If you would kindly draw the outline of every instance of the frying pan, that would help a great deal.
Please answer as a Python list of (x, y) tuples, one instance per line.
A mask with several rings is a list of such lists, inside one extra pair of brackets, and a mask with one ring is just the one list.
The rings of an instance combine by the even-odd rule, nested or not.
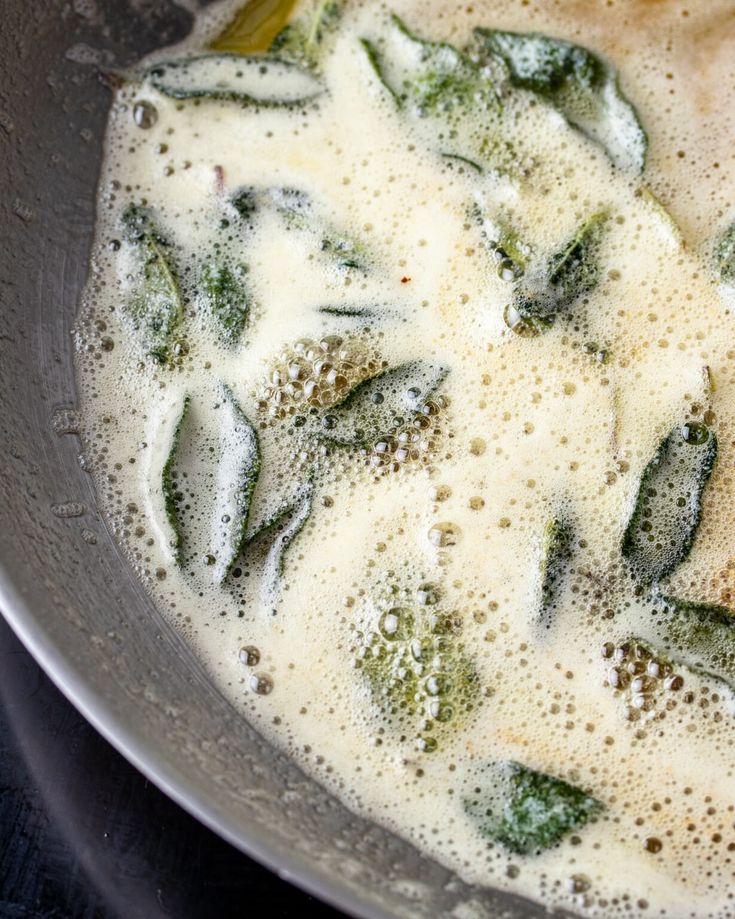
[(67, 697), (112, 744), (166, 793), (216, 832), (287, 879), (355, 916), (478, 919), (526, 919), (547, 915), (542, 907), (508, 894), (469, 885), (398, 837), (355, 815), (264, 740), (219, 692), (190, 650), (161, 617), (122, 556), (100, 514), (77, 432), (72, 327), (86, 274), (94, 223), (96, 186), (110, 95), (98, 78), (100, 68), (125, 66), (156, 47), (182, 39), (192, 26), (192, 14), (171, 0), (2, 0), (3, 26), (0, 30), (0, 356), (0, 607), (14, 630)]

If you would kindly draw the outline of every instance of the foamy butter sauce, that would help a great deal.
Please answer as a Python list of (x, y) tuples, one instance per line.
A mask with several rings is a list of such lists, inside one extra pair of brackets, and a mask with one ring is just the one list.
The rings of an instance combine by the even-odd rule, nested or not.
[[(720, 450), (694, 552), (676, 576), (675, 587), (718, 601), (735, 521), (731, 478), (735, 414), (732, 316), (693, 243), (704, 239), (702, 195), (682, 187), (665, 114), (667, 76), (677, 72), (663, 41), (640, 25), (641, 45), (624, 45), (622, 19), (633, 27), (644, 5), (631, 3), (615, 18), (601, 6), (593, 18), (570, 3), (559, 10), (479, 1), (470, 8), (396, 0), (395, 9), (425, 37), (465, 41), (474, 25), (546, 30), (612, 53), (620, 52), (626, 92), (639, 103), (652, 139), (653, 176), (690, 238), (685, 246), (655, 206), (591, 144), (550, 111), (527, 111), (522, 125), (539, 161), (532, 181), (517, 183), (448, 166), (390, 106), (356, 41), (385, 27), (383, 9), (369, 2), (349, 9), (324, 72), (329, 91), (314, 111), (252, 110), (225, 102), (180, 103), (137, 83), (117, 91), (108, 129), (93, 272), (79, 324), (79, 373), (87, 443), (102, 503), (132, 560), (160, 607), (198, 652), (223, 690), (264, 733), (355, 809), (401, 834), (466, 878), (595, 915), (732, 916), (734, 706), (730, 697), (708, 703), (706, 684), (686, 673), (695, 702), (628, 716), (629, 697), (608, 687), (601, 646), (637, 633), (644, 611), (634, 600), (610, 612), (607, 587), (642, 471), (663, 436), (699, 402), (715, 413)], [(282, 494), (300, 466), (281, 425), (258, 407), (279, 354), (299, 339), (333, 333), (360, 338), (361, 325), (320, 315), (324, 303), (385, 304), (385, 315), (359, 345), (390, 367), (417, 357), (439, 362), (451, 370), (440, 390), (447, 398), (428, 460), (379, 477), (357, 460), (335, 459), (317, 484), (312, 515), (288, 553), (276, 606), (258, 583), (257, 566), (229, 589), (180, 571), (171, 560), (148, 475), (162, 412), (188, 392), (193, 410), (180, 446), (189, 463), (191, 494), (204, 494), (203, 510), (186, 518), (195, 532), (210, 525), (206, 484), (216, 479), (195, 438), (215, 443), (217, 382), (228, 383), (249, 418), (259, 420), (264, 472), (255, 510), (269, 509), (268, 492)], [(191, 254), (203, 249), (225, 195), (242, 186), (300, 188), (374, 252), (380, 271), (336, 272), (315, 255), (308, 234), (285, 233), (272, 215), (243, 244), (256, 304), (240, 350), (219, 349), (204, 328), (189, 337), (190, 352), (175, 371), (152, 367), (135, 349), (122, 310), (134, 274), (129, 247), (119, 244), (121, 208), (144, 199)], [(422, 754), (411, 733), (380, 718), (358, 661), (362, 637), (374, 629), (392, 587), (415, 592), (422, 583), (440, 584), (444, 606), (462, 616), (462, 640), (478, 672), (474, 711), (441, 734), (437, 751)], [(603, 279), (591, 297), (583, 334), (610, 350), (606, 364), (585, 353), (572, 324), (561, 322), (536, 339), (514, 336), (502, 320), (508, 292), (468, 215), (470, 204), (510, 214), (539, 251), (552, 251), (597, 209), (609, 211)], [(539, 856), (514, 856), (486, 842), (461, 802), (482, 779), (483, 763), (515, 760), (583, 787), (606, 805), (601, 817)], [(534, 620), (542, 528), (560, 506), (572, 509), (581, 548), (552, 628), (540, 631)], [(670, 46), (685, 48), (692, 22), (665, 3), (654, 15)], [(202, 16), (190, 42), (195, 50), (232, 15), (230, 4)], [(147, 131), (136, 127), (131, 110), (141, 100), (156, 106), (157, 120)], [(249, 668), (237, 656), (243, 645), (259, 649), (258, 665)], [(697, 170), (705, 200), (715, 186)], [(716, 134), (701, 115), (701, 137)], [(678, 86), (677, 113), (689, 96)]]

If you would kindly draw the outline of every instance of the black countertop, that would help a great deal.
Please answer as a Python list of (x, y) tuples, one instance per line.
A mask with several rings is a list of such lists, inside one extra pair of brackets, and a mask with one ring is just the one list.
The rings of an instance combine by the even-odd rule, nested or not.
[(313, 916), (322, 919), (338, 919), (342, 914), (311, 898), (233, 848), (182, 810), (140, 774), (89, 725), (52, 684), (0, 617), (0, 918), (5, 919), (182, 919)]

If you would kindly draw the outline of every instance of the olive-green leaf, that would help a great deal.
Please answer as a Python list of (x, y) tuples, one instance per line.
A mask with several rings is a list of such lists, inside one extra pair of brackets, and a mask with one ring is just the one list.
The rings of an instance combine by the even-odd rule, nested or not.
[(407, 362), (395, 368), (381, 372), (357, 384), (341, 401), (322, 412), (307, 416), (304, 433), (313, 433), (328, 443), (348, 447), (363, 447), (374, 443), (382, 437), (388, 436), (411, 420), (425, 405), (444, 380), (448, 372), (444, 366), (418, 360)]
[(335, 0), (314, 0), (308, 12), (293, 19), (277, 34), (268, 51), (281, 60), (290, 61), (315, 72), (319, 72), (323, 53), (328, 39), (333, 36), (340, 22), (343, 5)]
[(227, 347), (234, 347), (240, 342), (252, 305), (252, 300), (246, 281), (247, 267), (239, 263), (230, 263), (217, 258), (208, 261), (202, 268), (200, 275), (200, 293), (204, 307), (210, 317), (219, 341)]
[(260, 473), (261, 457), (257, 434), (228, 386), (220, 384), (218, 388), (220, 419), (219, 442), (220, 447), (216, 481), (216, 493), (212, 521), (212, 538), (211, 553), (215, 560), (212, 573), (214, 583), (219, 584), (226, 578), (238, 557), (245, 543), (252, 497)]
[(532, 337), (548, 329), (582, 297), (592, 292), (598, 284), (600, 269), (599, 253), (608, 214), (602, 211), (594, 213), (584, 221), (562, 248), (551, 256), (546, 264), (541, 267), (535, 266), (517, 283), (512, 301), (505, 313), (506, 323), (515, 333)]
[(512, 761), (489, 766), (483, 773), (483, 784), (463, 800), (465, 811), (477, 824), (481, 833), (514, 854), (525, 855), (537, 854), (555, 845), (568, 833), (583, 826), (603, 809), (601, 802), (563, 780), (531, 769)]
[(676, 426), (663, 440), (643, 472), (634, 506), (623, 536), (622, 553), (629, 563), (634, 576), (644, 584), (651, 584), (672, 573), (690, 553), (700, 521), (703, 495), (717, 457), (718, 447), (716, 435), (703, 425), (691, 423)]
[(647, 150), (647, 137), (634, 107), (621, 91), (616, 70), (592, 52), (576, 44), (537, 33), (524, 33), (478, 28), (474, 33), (477, 45), (490, 59), (502, 61), (507, 69), (507, 80), (511, 85), (534, 93), (560, 112), (568, 122), (604, 149), (613, 163), (623, 169), (637, 173), (644, 169)]
[(124, 235), (128, 242), (138, 250), (142, 259), (141, 271), (138, 287), (126, 305), (126, 312), (145, 352), (156, 364), (171, 365), (174, 355), (175, 335), (184, 317), (184, 308), (180, 286), (173, 263), (169, 243), (158, 228), (152, 210), (130, 204), (122, 215)]
[(242, 55), (221, 53), (200, 55), (157, 63), (145, 72), (144, 81), (163, 94), (179, 100), (206, 99), (238, 102), (242, 104), (263, 107), (299, 106), (312, 101), (323, 92), (323, 88), (313, 75), (292, 63), (258, 56), (247, 57)]

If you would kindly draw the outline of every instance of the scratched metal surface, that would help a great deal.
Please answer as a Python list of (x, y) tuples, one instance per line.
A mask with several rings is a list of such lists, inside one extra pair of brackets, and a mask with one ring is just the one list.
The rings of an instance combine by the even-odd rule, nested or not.
[(350, 812), (261, 739), (217, 691), (187, 647), (163, 621), (125, 563), (97, 511), (92, 483), (79, 461), (83, 447), (75, 433), (71, 327), (85, 273), (94, 217), (95, 191), (108, 98), (96, 75), (100, 67), (123, 66), (146, 51), (186, 34), (191, 15), (169, 0), (3, 0), (0, 36), (0, 396), (0, 605), (15, 631), (84, 715), (158, 786), (229, 841), (326, 900), (357, 916), (420, 918), (454, 914), (480, 919), (520, 919), (547, 915), (542, 908), (487, 889), (472, 888), (404, 842)]
[(0, 618), (0, 917), (13, 919), (210, 919), (215, 904), (218, 919), (251, 915), (294, 919), (305, 914), (319, 919), (339, 919), (341, 914), (283, 881), (216, 836), (161, 793), (100, 737), (53, 685)]

